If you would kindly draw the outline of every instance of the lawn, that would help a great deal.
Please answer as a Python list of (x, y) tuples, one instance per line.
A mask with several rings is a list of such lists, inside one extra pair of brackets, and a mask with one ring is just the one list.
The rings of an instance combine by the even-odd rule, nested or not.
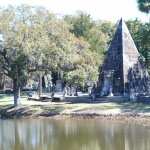
[(13, 96), (11, 95), (0, 95), (0, 113), (4, 112), (8, 114), (9, 115), (14, 116), (18, 115), (19, 116), (48, 116), (64, 114), (73, 114), (77, 113), (90, 114), (108, 114), (127, 113), (140, 113), (149, 114), (150, 112), (150, 105), (146, 104), (138, 103), (134, 103), (128, 102), (124, 103), (110, 102), (87, 103), (78, 103), (58, 102), (52, 102), (48, 101), (48, 102), (35, 101), (31, 100), (29, 101), (26, 96), (21, 97), (21, 105), (20, 105), (17, 107), (13, 107)]

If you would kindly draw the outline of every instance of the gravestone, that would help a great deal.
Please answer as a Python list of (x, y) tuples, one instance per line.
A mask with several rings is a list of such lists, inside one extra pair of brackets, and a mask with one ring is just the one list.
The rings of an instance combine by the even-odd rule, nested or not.
[(63, 90), (63, 84), (62, 80), (57, 80), (56, 83), (56, 89), (55, 87), (56, 92), (62, 92)]
[(150, 90), (149, 75), (144, 63), (144, 59), (143, 58), (138, 51), (131, 36), (127, 27), (124, 21), (121, 19), (118, 24), (115, 34), (111, 43), (108, 50), (102, 66), (99, 78), (99, 83), (98, 92), (99, 92), (101, 96), (106, 96), (111, 95), (111, 96), (115, 95), (124, 96), (137, 95), (135, 96), (142, 95), (148, 95), (150, 94)]

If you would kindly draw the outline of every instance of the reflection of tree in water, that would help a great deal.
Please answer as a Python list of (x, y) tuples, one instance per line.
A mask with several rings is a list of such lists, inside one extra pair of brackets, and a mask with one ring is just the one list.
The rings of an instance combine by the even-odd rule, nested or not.
[(146, 150), (150, 149), (150, 130), (148, 129), (146, 129), (137, 125), (133, 126), (135, 127), (131, 126), (127, 126), (124, 128), (125, 138), (125, 146), (127, 150), (129, 149), (130, 150)]
[(1, 130), (0, 139), (0, 149), (5, 150), (46, 150), (92, 150), (90, 149), (97, 150), (124, 150), (122, 149), (129, 150), (150, 150), (150, 131), (146, 128), (134, 125), (115, 124), (108, 121), (104, 122), (100, 121), (88, 120), (69, 120), (65, 121), (57, 120), (58, 121), (50, 120), (46, 120), (42, 119), (40, 120), (24, 120), (18, 121), (0, 121), (0, 132)]

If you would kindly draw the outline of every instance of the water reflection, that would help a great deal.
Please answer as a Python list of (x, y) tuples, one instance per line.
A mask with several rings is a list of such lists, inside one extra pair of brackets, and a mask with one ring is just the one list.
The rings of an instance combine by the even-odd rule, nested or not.
[(144, 127), (136, 125), (132, 125), (116, 124), (106, 121), (105, 122), (93, 120), (66, 120), (66, 121), (43, 119), (39, 119), (35, 120), (0, 120), (0, 150), (150, 150), (150, 130)]

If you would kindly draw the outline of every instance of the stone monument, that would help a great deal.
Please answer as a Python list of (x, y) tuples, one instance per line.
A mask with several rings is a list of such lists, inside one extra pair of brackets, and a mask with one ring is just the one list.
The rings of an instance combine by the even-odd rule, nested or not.
[(98, 90), (101, 96), (130, 96), (130, 94), (135, 95), (133, 96), (144, 95), (149, 95), (150, 91), (150, 87), (148, 71), (147, 71), (145, 66), (144, 59), (140, 54), (137, 49), (133, 40), (125, 23), (122, 19), (121, 19), (118, 24), (115, 34), (105, 57), (103, 64), (101, 68), (99, 79), (99, 85)]

